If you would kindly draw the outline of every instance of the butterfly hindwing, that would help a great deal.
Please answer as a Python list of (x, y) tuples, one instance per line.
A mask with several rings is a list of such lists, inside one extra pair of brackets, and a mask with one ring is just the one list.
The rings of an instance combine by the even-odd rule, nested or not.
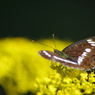
[(87, 70), (85, 71), (92, 69), (94, 69), (95, 65), (95, 37), (90, 37), (92, 38), (88, 38), (75, 43), (69, 46), (62, 50), (64, 51), (61, 52), (64, 52), (68, 55), (74, 58), (78, 63), (78, 65), (79, 65), (85, 69), (83, 70)]

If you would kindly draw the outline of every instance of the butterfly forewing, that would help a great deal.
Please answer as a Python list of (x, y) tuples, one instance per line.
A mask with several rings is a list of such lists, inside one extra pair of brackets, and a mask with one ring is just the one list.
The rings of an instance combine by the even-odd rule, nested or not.
[(43, 51), (39, 51), (39, 54), (43, 57), (47, 59), (52, 60), (52, 61), (61, 63), (63, 65), (73, 68), (75, 68), (83, 70), (83, 69), (84, 68), (79, 65), (77, 65), (76, 61), (72, 61), (64, 58), (58, 54), (57, 53), (45, 50), (41, 50)]

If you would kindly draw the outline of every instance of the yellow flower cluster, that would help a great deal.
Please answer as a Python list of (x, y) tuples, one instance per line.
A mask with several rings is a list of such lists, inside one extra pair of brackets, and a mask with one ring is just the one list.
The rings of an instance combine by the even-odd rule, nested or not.
[[(43, 94), (48, 95), (94, 95), (95, 91), (95, 74), (93, 74), (93, 71), (89, 76), (89, 80), (87, 80), (88, 78), (88, 74), (86, 72), (77, 70), (75, 69), (73, 69), (75, 73), (72, 72), (72, 69), (68, 68), (65, 70), (68, 70), (69, 74), (67, 72), (63, 74), (65, 75), (63, 76), (56, 71), (55, 72), (54, 74), (49, 74), (49, 75), (48, 79), (49, 77), (48, 81), (49, 80), (48, 82), (46, 77), (45, 79), (47, 80), (41, 79), (39, 82), (37, 79), (38, 89), (37, 95), (45, 95)], [(62, 69), (61, 69), (62, 71), (64, 70)], [(77, 73), (76, 74), (76, 75), (73, 74)]]
[[(89, 80), (88, 78), (88, 74), (84, 71), (79, 70), (75, 69), (72, 69), (68, 67), (62, 66), (61, 64), (52, 62), (45, 59), (40, 56), (39, 57), (38, 51), (41, 50), (48, 50), (53, 51), (52, 48), (48, 47), (45, 46), (38, 43), (34, 43), (30, 40), (23, 38), (6, 38), (0, 40), (0, 84), (4, 90), (7, 95), (24, 95), (28, 93), (29, 91), (31, 94), (32, 95), (33, 93), (36, 95), (84, 95), (82, 94), (87, 95), (89, 94), (94, 95), (95, 93), (95, 76), (94, 72), (91, 72), (91, 74), (89, 74)], [(57, 46), (60, 51), (71, 43), (70, 41), (66, 41), (56, 40), (56, 46)], [(51, 46), (55, 48), (53, 44), (53, 40), (51, 39), (47, 39), (49, 40), (40, 40), (38, 41), (44, 43), (47, 45)]]

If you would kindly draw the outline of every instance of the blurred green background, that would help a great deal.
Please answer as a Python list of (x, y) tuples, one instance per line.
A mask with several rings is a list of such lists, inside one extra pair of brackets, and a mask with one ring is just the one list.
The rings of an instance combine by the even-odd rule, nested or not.
[(11, 36), (16, 37), (20, 36), (21, 37), (25, 37), (34, 39), (45, 38), (51, 37), (51, 34), (55, 33), (54, 34), (61, 39), (65, 38), (66, 37), (72, 38), (74, 40), (78, 40), (92, 36), (94, 36), (95, 34), (95, 24), (94, 26), (95, 20), (95, 1), (93, 0), (89, 1), (91, 0), (27, 0), (29, 1), (23, 0), (19, 0), (13, 1), (7, 0), (9, 1), (0, 1), (0, 37), (6, 37)]

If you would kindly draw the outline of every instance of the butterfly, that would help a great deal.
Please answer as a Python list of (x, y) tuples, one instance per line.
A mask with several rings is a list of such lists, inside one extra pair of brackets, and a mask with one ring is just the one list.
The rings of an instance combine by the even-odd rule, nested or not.
[(52, 61), (61, 63), (63, 65), (73, 68), (79, 69), (85, 71), (90, 71), (94, 69), (95, 69), (95, 37), (89, 37), (91, 38), (84, 39), (80, 41), (74, 43), (66, 47), (66, 48), (61, 51), (60, 51), (56, 49), (54, 49), (54, 52), (46, 50), (43, 50), (39, 51), (39, 54), (43, 57)]

